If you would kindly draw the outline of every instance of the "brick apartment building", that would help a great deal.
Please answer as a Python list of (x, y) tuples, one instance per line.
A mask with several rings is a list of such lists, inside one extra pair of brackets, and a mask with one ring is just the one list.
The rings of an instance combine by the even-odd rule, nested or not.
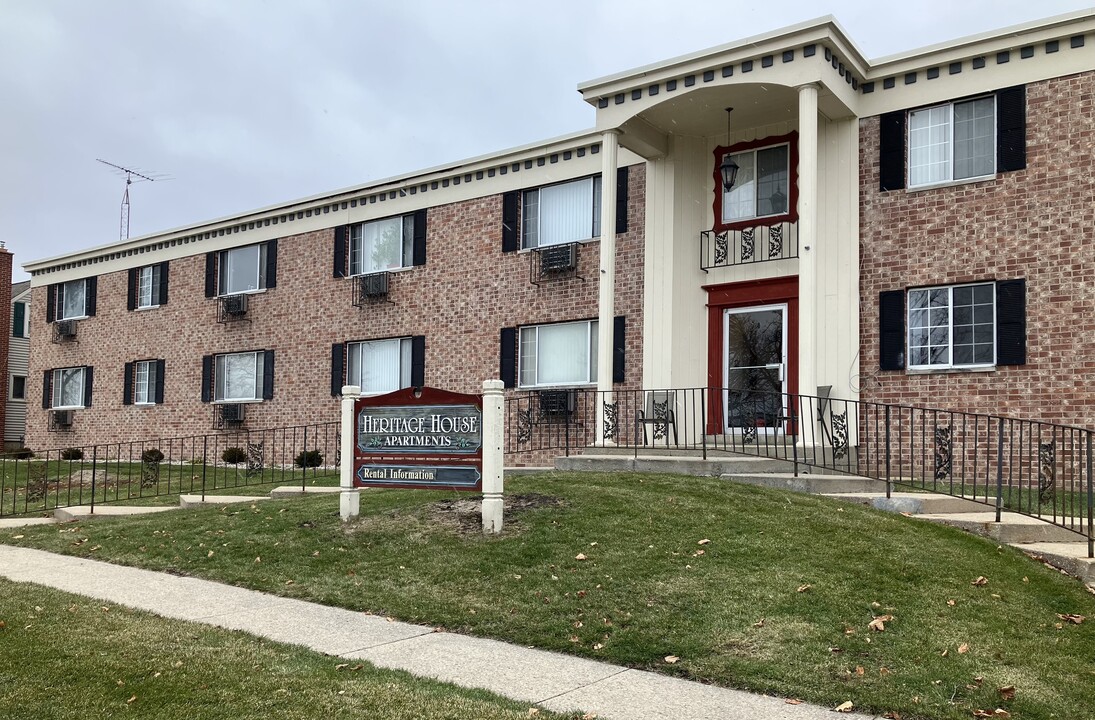
[(1095, 12), (1054, 18), (879, 60), (867, 61), (832, 18), (826, 18), (581, 84), (582, 98), (596, 109), (595, 129), (434, 169), (26, 264), (33, 279), (27, 444), (39, 448), (210, 432), (244, 414), (246, 426), (271, 427), (335, 419), (340, 385), (353, 382), (373, 393), (422, 384), (473, 393), (485, 378), (502, 377), (513, 390), (727, 387), (811, 394), (828, 385), (836, 398), (907, 402), (1095, 426), (1095, 395), (1086, 384), (1095, 363), (1095, 264), (1089, 248), (1095, 216), (1092, 150), (1095, 145)]

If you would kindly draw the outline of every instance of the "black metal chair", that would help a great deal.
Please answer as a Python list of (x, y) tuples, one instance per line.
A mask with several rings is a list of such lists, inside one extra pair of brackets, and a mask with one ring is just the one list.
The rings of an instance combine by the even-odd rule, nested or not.
[[(645, 408), (640, 408), (636, 422), (636, 437), (641, 426), (644, 446), (654, 444), (660, 439), (664, 438), (666, 447), (669, 446), (670, 429), (672, 433), (674, 447), (679, 444), (678, 439), (675, 412), (675, 391), (647, 391), (645, 401)], [(651, 435), (648, 442), (647, 426), (651, 426)]]

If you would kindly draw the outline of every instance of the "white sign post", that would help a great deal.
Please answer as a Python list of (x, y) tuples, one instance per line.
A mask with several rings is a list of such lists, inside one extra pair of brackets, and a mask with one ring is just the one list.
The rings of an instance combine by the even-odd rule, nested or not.
[(483, 382), (482, 403), (483, 432), (482, 445), (482, 488), (483, 492), (482, 511), (483, 532), (487, 534), (501, 534), (503, 523), (503, 498), (504, 422), (503, 382), (499, 380), (487, 380)]
[(355, 444), (355, 403), (360, 394), (360, 386), (348, 385), (342, 387), (341, 416), (341, 429), (340, 450), (341, 454), (340, 475), (340, 516), (343, 521), (356, 517), (360, 514), (360, 491), (354, 486)]

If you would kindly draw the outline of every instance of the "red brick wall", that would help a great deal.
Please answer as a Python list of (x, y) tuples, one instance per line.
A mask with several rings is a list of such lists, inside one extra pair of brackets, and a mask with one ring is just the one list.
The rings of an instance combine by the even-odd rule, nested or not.
[[(1092, 172), (1095, 140), (1095, 73), (1086, 73), (1027, 85), (1027, 169), (1001, 174), (989, 181), (915, 192), (879, 192), (879, 118), (864, 119), (860, 126), (861, 192), (861, 393), (862, 399), (988, 413), (1095, 427), (1095, 391), (1092, 387), (1095, 356), (1095, 177)], [(880, 371), (878, 352), (878, 292), (916, 286), (1025, 277), (1027, 284), (1027, 364), (981, 372), (911, 374), (904, 371)]]
[[(79, 322), (77, 343), (51, 344), (45, 320), (45, 286), (33, 289), (33, 348), (28, 386), (28, 446), (36, 449), (207, 433), (212, 432), (213, 405), (200, 402), (201, 358), (208, 354), (262, 349), (275, 351), (276, 366), (274, 400), (246, 406), (248, 428), (267, 428), (338, 420), (338, 401), (330, 395), (331, 343), (415, 335), (426, 336), (425, 384), (468, 394), (480, 390), (483, 379), (499, 377), (499, 329), (508, 326), (597, 317), (599, 242), (581, 246), (578, 278), (530, 284), (529, 253), (501, 253), (502, 197), (494, 196), (428, 208), (427, 265), (391, 275), (389, 302), (377, 302), (360, 309), (351, 305), (351, 280), (331, 277), (333, 229), (279, 238), (277, 288), (249, 297), (249, 322), (217, 324), (217, 301), (204, 297), (205, 253), (170, 261), (170, 302), (156, 310), (126, 311), (127, 272), (99, 275), (97, 316)], [(626, 387), (639, 387), (642, 361), (642, 298), (645, 173), (641, 164), (629, 168), (629, 232), (617, 236), (616, 315), (627, 315)], [(94, 365), (93, 408), (76, 411), (73, 432), (48, 433), (46, 412), (41, 409), (41, 382), (44, 368)], [(152, 357), (166, 359), (165, 404), (150, 407), (122, 405), (123, 363)]]

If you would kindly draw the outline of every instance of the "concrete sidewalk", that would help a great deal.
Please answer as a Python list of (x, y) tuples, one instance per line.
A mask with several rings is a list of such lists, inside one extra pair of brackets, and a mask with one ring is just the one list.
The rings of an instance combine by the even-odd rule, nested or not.
[(619, 718), (658, 720), (811, 720), (834, 717), (829, 709), (808, 705), (788, 705), (783, 699), (755, 695), (580, 658), (451, 633), (435, 632), (433, 628), (391, 621), (384, 618), (271, 595), (204, 580), (127, 567), (0, 544), (0, 575), (14, 581), (35, 583), (172, 618), (237, 630), (276, 641), (299, 645), (332, 656), (364, 660), (380, 667), (404, 670), (412, 674), (483, 690), (557, 711), (584, 710), (604, 719)]

